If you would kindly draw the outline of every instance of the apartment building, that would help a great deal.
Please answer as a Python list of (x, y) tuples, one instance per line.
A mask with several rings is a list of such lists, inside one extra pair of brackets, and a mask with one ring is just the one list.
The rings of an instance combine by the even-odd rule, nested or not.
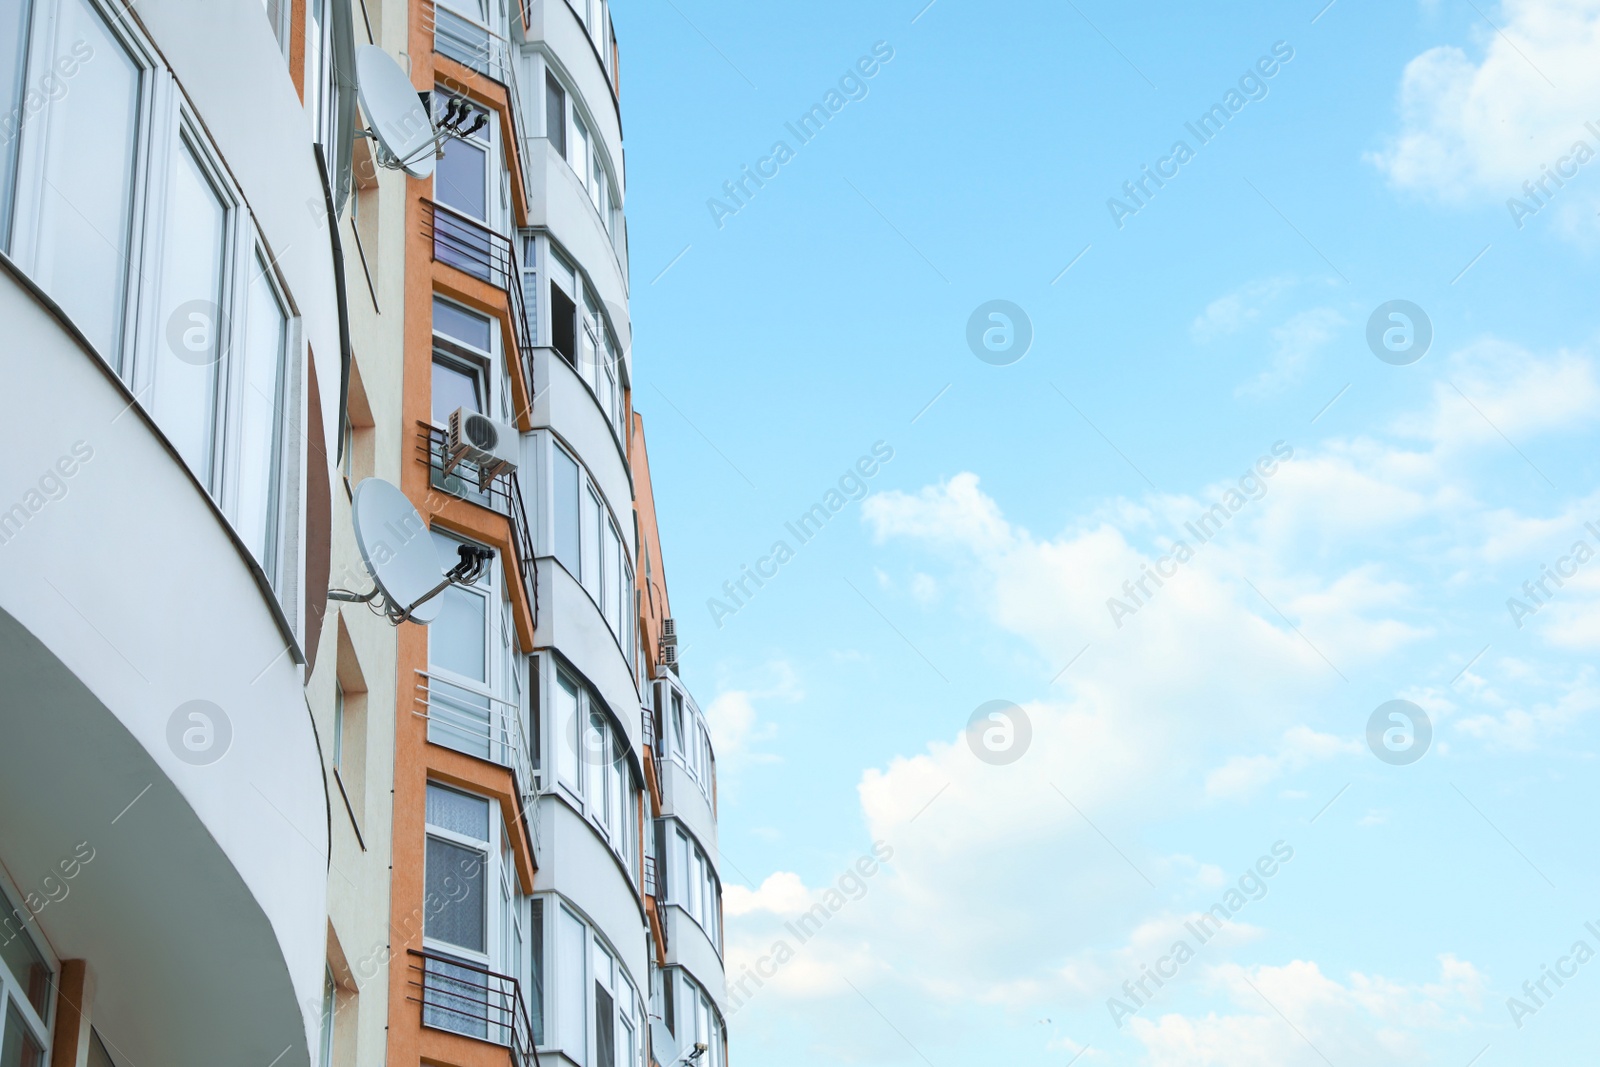
[[(604, 0), (9, 0), (0, 15), (0, 351), (11, 443), (0, 481), (0, 1066), (173, 1064), (573, 1064), (596, 1067), (727, 1063), (714, 758), (705, 721), (681, 681), (632, 364), (617, 44)], [(464, 544), (493, 555), (480, 577), (442, 591), (431, 623), (395, 623), (349, 597), (372, 587), (351, 516), (356, 487), (373, 477), (401, 487), (447, 567)], [(386, 166), (357, 106), (356, 52), (369, 45), (393, 57), (448, 135), (426, 179)], [(462, 445), (471, 416), (500, 439), (491, 450)]]
[[(405, 387), (402, 423), (411, 437), (400, 484), (450, 558), (462, 544), (493, 551), (491, 573), (470, 588), (451, 588), (438, 618), (399, 631), (391, 891), (397, 949), (390, 973), (389, 1063), (499, 1064), (509, 1048), (514, 1065), (543, 1061), (597, 1067), (726, 1063), (713, 756), (705, 722), (678, 676), (641, 418), (635, 411), (618, 67), (621, 58), (604, 0), (545, 0), (527, 5), (451, 0), (411, 5), (408, 69), (439, 118), (465, 132), (449, 140), (430, 181), (413, 181), (407, 190)], [(473, 414), (496, 423), (495, 437), (510, 444), (511, 473), (495, 473), (505, 446), (485, 463), (462, 457), (451, 433)]]

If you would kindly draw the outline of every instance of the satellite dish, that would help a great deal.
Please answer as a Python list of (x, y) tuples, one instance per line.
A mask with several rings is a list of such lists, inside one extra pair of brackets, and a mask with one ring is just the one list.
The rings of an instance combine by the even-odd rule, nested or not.
[(376, 141), (379, 164), (390, 169), (400, 169), (413, 178), (425, 179), (433, 175), (438, 147), (436, 131), (428, 110), (408, 76), (391, 56), (375, 45), (364, 45), (356, 51), (356, 66), (358, 97), (362, 110), (372, 128), (362, 132)]
[(354, 491), (353, 518), (355, 535), (364, 564), (374, 580), (378, 591), (412, 620), (424, 624), (431, 622), (440, 610), (442, 600), (432, 595), (450, 583), (426, 523), (400, 489), (380, 478), (367, 478), (360, 482)]

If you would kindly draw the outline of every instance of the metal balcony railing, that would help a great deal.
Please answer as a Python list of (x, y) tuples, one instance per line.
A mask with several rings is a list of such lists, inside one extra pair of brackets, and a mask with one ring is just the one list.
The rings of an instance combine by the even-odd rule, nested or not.
[(536, 859), (543, 854), (537, 803), (543, 779), (532, 763), (530, 729), (520, 706), (491, 695), (474, 692), (422, 670), (416, 670), (413, 713), (428, 720), (428, 741), (506, 767), (514, 773), (519, 803)]
[(435, 952), (412, 950), (407, 951), (412, 958), (410, 986), (417, 992), (407, 998), (421, 1005), (422, 1025), (503, 1046), (509, 1050), (512, 1067), (538, 1067), (539, 1062), (530, 1019), (518, 980)]
[(534, 345), (525, 304), (522, 280), (522, 268), (515, 241), (494, 231), (482, 223), (442, 205), (423, 199), (423, 234), (431, 239), (433, 259), (458, 269), (507, 293), (529, 402), (535, 394), (533, 349)]
[[(433, 33), (435, 52), (448, 57), (505, 88), (512, 111), (511, 118), (515, 144), (521, 146), (526, 138), (522, 130), (525, 113), (522, 106), (517, 68), (518, 48), (510, 41), (485, 26), (447, 10), (439, 10), (433, 0), (425, 0), (421, 14), (424, 27)], [(529, 24), (528, 11), (518, 11), (523, 27)], [(447, 81), (442, 83), (447, 90), (455, 88)]]
[(659, 895), (658, 890), (656, 860), (654, 856), (646, 855), (643, 858), (643, 873), (644, 893), (648, 896), (654, 897)]
[(482, 490), (477, 465), (464, 460), (452, 466), (446, 465), (448, 434), (445, 429), (419, 421), (418, 451), (420, 460), (429, 466), (431, 486), (436, 489), (471, 501), (505, 516), (511, 520), (520, 569), (536, 627), (539, 608), (533, 537), (517, 473), (497, 476)]

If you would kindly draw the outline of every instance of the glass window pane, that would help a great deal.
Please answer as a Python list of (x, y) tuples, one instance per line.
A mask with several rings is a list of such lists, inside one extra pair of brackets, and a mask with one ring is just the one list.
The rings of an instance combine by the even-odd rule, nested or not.
[(275, 581), (275, 551), (281, 418), (287, 317), (267, 275), (269, 267), (257, 256), (248, 295), (239, 469), (238, 530), (270, 578)]
[(7, 1004), (3, 1042), (0, 1046), (0, 1067), (43, 1067), (43, 1049), (31, 1032), (14, 1004)]
[(489, 841), (490, 815), (490, 802), (486, 798), (475, 796), (442, 786), (430, 783), (427, 788), (426, 807), (426, 819), (430, 825), (482, 841)]
[(580, 117), (575, 112), (572, 117), (572, 153), (567, 157), (577, 174), (580, 184), (587, 185), (588, 181), (589, 153), (589, 132)]
[(226, 245), (227, 207), (208, 177), (187, 138), (180, 138), (170, 177), (164, 226), (159, 317), (161, 328), (156, 348), (153, 406), (155, 419), (203, 484), (209, 484), (215, 424), (218, 367), (225, 354), (228, 325), (224, 317), (222, 287)]
[(580, 553), (581, 531), (579, 512), (579, 472), (577, 462), (557, 446), (553, 451), (553, 483), (554, 555), (572, 575), (581, 579), (582, 572)]
[(566, 94), (552, 74), (546, 74), (546, 135), (557, 154), (566, 157)]
[[(127, 275), (141, 80), (141, 70), (109, 31), (89, 0), (62, 0), (56, 41), (81, 42), (92, 51), (93, 61), (82, 63), (68, 93), (52, 103), (45, 119), (48, 124), (35, 277), (102, 354), (118, 366)], [(204, 248), (192, 254), (205, 257)]]
[(453, 585), (439, 595), (441, 604), (438, 616), (428, 627), (431, 666), (479, 682), (487, 683), (487, 637), (486, 602), (485, 597)]
[(579, 1063), (587, 1063), (587, 993), (586, 958), (587, 930), (581, 921), (562, 906), (557, 934), (558, 1009), (560, 1024), (557, 1038), (564, 1051)]
[(597, 603), (601, 603), (599, 558), (600, 518), (601, 509), (598, 499), (591, 490), (582, 494), (582, 532), (581, 548), (582, 552), (581, 577), (583, 584)]
[[(444, 157), (437, 162), (435, 173), (435, 196), (438, 201), (480, 221), (487, 221), (488, 155), (487, 148), (476, 139), (448, 138), (444, 147)], [(460, 127), (469, 128), (483, 110), (472, 107)]]
[(604, 986), (597, 981), (595, 985), (595, 1038), (596, 1060), (595, 1067), (616, 1067), (615, 1052), (614, 1006), (612, 998)]
[(0, 903), (5, 904), (4, 923), (0, 928), (0, 958), (6, 965), (28, 1001), (42, 1017), (47, 1017), (51, 969), (26, 928), (25, 913), (10, 907), (9, 900), (0, 894)]
[(468, 310), (458, 305), (436, 298), (433, 304), (432, 328), (435, 332), (452, 338), (486, 353), (490, 352), (491, 334), (491, 325), (488, 317)]
[(604, 768), (607, 762), (607, 727), (604, 717), (597, 711), (590, 711), (584, 738), (584, 762), (590, 769), (590, 773), (586, 775), (590, 813), (598, 819), (602, 825), (608, 825), (607, 796), (604, 779)]
[(576, 687), (563, 676), (558, 675), (553, 709), (554, 719), (553, 727), (556, 738), (558, 775), (576, 787), (580, 785), (578, 750), (578, 696)]
[(427, 840), (426, 865), (426, 909), (425, 932), (428, 937), (476, 952), (486, 952), (486, 934), (485, 853), (429, 836)]
[(479, 413), (483, 412), (481, 374), (453, 360), (436, 355), (433, 363), (432, 382), (433, 421), (438, 425), (446, 425), (451, 414), (459, 408), (465, 408), (470, 412)]
[(27, 46), (32, 6), (30, 0), (22, 0), (0, 9), (0, 138), (0, 215), (0, 248), (8, 248), (15, 176), (16, 155), (21, 125), (24, 121), (22, 108), (26, 73)]
[(531, 901), (530, 944), (532, 987), (530, 1002), (531, 1023), (535, 1047), (545, 1045), (544, 1022), (545, 997), (544, 992), (544, 899), (535, 899)]

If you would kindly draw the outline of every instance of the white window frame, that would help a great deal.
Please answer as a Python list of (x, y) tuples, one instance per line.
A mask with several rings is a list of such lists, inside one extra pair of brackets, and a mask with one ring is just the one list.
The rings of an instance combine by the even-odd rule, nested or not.
[[(553, 666), (540, 684), (549, 686), (549, 698), (540, 704), (551, 709), (543, 733), (552, 742), (543, 749), (556, 748), (557, 781), (562, 798), (588, 821), (593, 831), (605, 842), (621, 865), (636, 893), (642, 893), (639, 812), (643, 784), (635, 777), (621, 737), (625, 737), (603, 700), (575, 673), (548, 656), (540, 660)], [(555, 698), (556, 688), (569, 688), (577, 692), (576, 716), (577, 738), (566, 733), (566, 724), (557, 720), (558, 703)], [(576, 757), (568, 754), (576, 740)], [(594, 723), (596, 716), (602, 725), (597, 731)]]
[(18, 978), (5, 963), (0, 962), (0, 1036), (2, 1038), (9, 1006), (14, 1005), (33, 1038), (43, 1050), (42, 1062), (49, 1063), (51, 1058), (54, 1017), (58, 1009), (57, 996), (61, 963), (44, 939), (25, 902), (27, 896), (17, 891), (8, 876), (0, 874), (0, 938), (9, 941), (12, 936), (27, 937), (50, 971), (45, 1011), (41, 1014), (27, 998)]
[[(499, 111), (462, 94), (453, 93), (441, 86), (436, 86), (431, 99), (436, 124), (443, 116), (450, 101), (458, 99), (468, 105), (468, 116), (461, 122), (464, 128), (473, 124), (476, 112), (487, 115), (485, 126), (464, 140), (483, 150), (486, 155), (484, 201), (485, 218), (476, 218), (442, 194), (436, 168), (432, 192), (434, 202), (453, 213), (482, 225), (497, 234), (506, 235), (511, 232), (511, 218), (508, 197), (509, 171), (504, 157)], [(451, 143), (461, 140), (453, 137)]]
[[(499, 803), (492, 797), (429, 779), (426, 787), (448, 790), (486, 802), (489, 814), (488, 840), (477, 839), (430, 822), (425, 822), (425, 839), (434, 839), (476, 851), (485, 858), (482, 879), (485, 909), (484, 950), (480, 952), (428, 936), (424, 922), (423, 948), (427, 951), (482, 966), (493, 973), (513, 978), (526, 987), (529, 954), (517, 949), (516, 932), (524, 934), (520, 944), (526, 946), (528, 898), (520, 893), (520, 884), (515, 868), (512, 836), (503, 819)], [(509, 1045), (508, 1021), (497, 1021), (493, 1010), (485, 1010), (487, 1040)], [(424, 894), (428, 879), (424, 871)], [(424, 910), (429, 906), (425, 895)]]
[(443, 353), (445, 361), (468, 367), (478, 374), (483, 400), (483, 415), (507, 424), (513, 423), (512, 398), (515, 391), (512, 384), (499, 321), (494, 317), (435, 291), (429, 306), (431, 319), (435, 304), (442, 303), (488, 323), (489, 349), (483, 349), (443, 331), (430, 323), (433, 362)]
[[(536, 512), (542, 512), (536, 537), (539, 555), (552, 559), (584, 589), (610, 631), (631, 673), (634, 661), (634, 608), (635, 572), (624, 527), (611, 506), (608, 498), (577, 451), (546, 430), (535, 435), (543, 454), (537, 453), (541, 481)], [(576, 573), (556, 553), (556, 530), (562, 502), (557, 499), (555, 469), (557, 451), (576, 464), (579, 472), (577, 491), (579, 558)], [(621, 573), (607, 584), (606, 535), (607, 523), (617, 539)], [(595, 523), (591, 529), (586, 520), (586, 502), (592, 498), (597, 507)]]
[[(286, 552), (284, 515), (291, 503), (283, 490), (292, 470), (304, 457), (287, 428), (297, 417), (289, 400), (297, 394), (304, 340), (298, 309), (277, 270), (245, 200), (175, 78), (134, 23), (101, 0), (87, 0), (141, 75), (130, 197), (130, 230), (117, 351), (104, 354), (137, 398), (148, 403), (161, 347), (168, 344), (166, 323), (160, 321), (159, 285), (164, 236), (168, 233), (167, 198), (180, 145), (185, 143), (225, 206), (225, 251), (220, 288), (226, 331), (216, 339), (223, 356), (217, 362), (207, 469), (193, 471), (231, 524), (239, 522), (239, 457), (245, 382), (239, 363), (244, 358), (249, 288), (259, 262), (270, 266), (264, 273), (286, 317), (280, 381), (282, 391), (274, 429), (274, 515), (265, 559), (258, 560), (272, 587), (281, 592), (294, 567)], [(39, 230), (47, 139), (62, 132), (51, 125), (49, 108), (34, 116), (20, 131), (11, 235), (13, 258), (30, 274), (37, 270), (41, 251)], [(54, 55), (61, 0), (36, 0), (28, 35), (29, 65), (27, 84), (36, 82), (35, 65)]]
[[(597, 1011), (595, 986), (600, 977), (595, 966), (598, 953), (610, 959), (612, 977), (606, 988), (613, 1001), (614, 1047), (617, 1051), (616, 1067), (644, 1067), (647, 1025), (647, 1002), (623, 961), (624, 957), (579, 908), (557, 894), (542, 895), (544, 920), (555, 928), (543, 930), (544, 959), (536, 962), (545, 978), (542, 984), (545, 999), (544, 1042), (538, 1046), (541, 1053), (560, 1051), (573, 1061), (595, 1067), (593, 1058)], [(565, 1032), (572, 1024), (564, 1016), (571, 1006), (562, 1002), (571, 992), (561, 972), (561, 924), (565, 919), (582, 928), (581, 974), (578, 979), (582, 1005), (582, 1032), (576, 1035)], [(633, 1033), (633, 1062), (624, 1059), (623, 1033)]]

